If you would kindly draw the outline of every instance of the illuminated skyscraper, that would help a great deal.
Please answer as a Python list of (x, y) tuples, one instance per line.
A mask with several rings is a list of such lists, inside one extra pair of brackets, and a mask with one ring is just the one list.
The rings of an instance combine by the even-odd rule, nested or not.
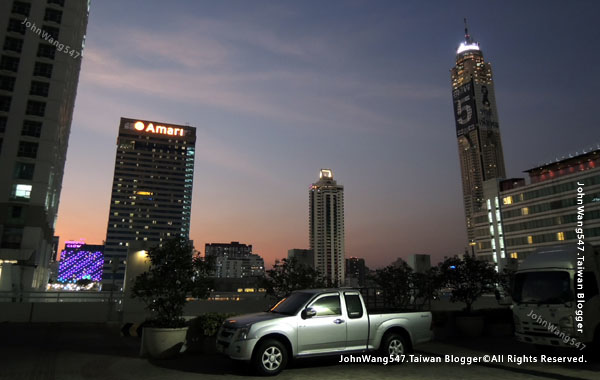
[(31, 1), (5, 0), (0, 3), (0, 291), (45, 289), (48, 282), (54, 242), (53, 238), (69, 138), (88, 19), (89, 1), (66, 1), (62, 0)]
[(495, 178), (502, 178), (506, 177), (492, 74), (491, 64), (485, 61), (479, 46), (469, 35), (465, 19), (465, 41), (461, 43), (457, 51), (456, 64), (451, 70), (452, 90), (458, 146), (462, 180), (464, 205), (468, 238), (470, 244), (475, 240), (472, 215), (482, 209), (483, 193), (483, 181)]
[(314, 253), (314, 268), (325, 278), (340, 286), (344, 286), (345, 278), (344, 208), (344, 194), (342, 185), (338, 185), (334, 179), (332, 170), (323, 168), (320, 172), (320, 180), (312, 185), (309, 192), (309, 224), (310, 248)]
[(65, 241), (65, 249), (61, 252), (57, 280), (60, 283), (77, 283), (78, 280), (89, 280), (93, 282), (100, 282), (102, 278), (103, 261), (103, 255), (104, 245), (93, 245), (87, 244), (83, 241)]
[[(112, 286), (114, 274), (116, 287), (122, 286), (125, 268), (123, 262), (127, 255), (127, 248), (132, 241), (143, 241), (149, 246), (155, 246), (166, 240), (179, 236), (189, 239), (196, 134), (195, 128), (191, 127), (144, 120), (121, 118), (118, 135), (115, 167), (105, 249), (105, 262), (103, 274), (104, 289)], [(113, 263), (119, 262), (118, 268), (113, 268)]]

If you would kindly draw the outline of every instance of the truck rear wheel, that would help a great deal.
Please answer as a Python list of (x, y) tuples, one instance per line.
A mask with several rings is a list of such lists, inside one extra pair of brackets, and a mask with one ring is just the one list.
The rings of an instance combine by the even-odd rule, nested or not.
[(286, 367), (288, 359), (288, 355), (286, 347), (279, 341), (275, 339), (267, 339), (267, 340), (260, 342), (255, 349), (252, 358), (252, 364), (257, 373), (258, 374), (264, 376), (271, 376), (276, 375), (282, 371)]
[(404, 355), (408, 353), (409, 349), (409, 345), (404, 336), (398, 333), (393, 332), (387, 334), (383, 337), (381, 346), (379, 351), (381, 356), (393, 356)]

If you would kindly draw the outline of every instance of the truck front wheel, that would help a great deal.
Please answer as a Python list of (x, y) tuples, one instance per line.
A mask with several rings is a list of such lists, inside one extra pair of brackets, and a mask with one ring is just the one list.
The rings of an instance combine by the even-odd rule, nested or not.
[(385, 335), (382, 341), (380, 349), (380, 354), (383, 356), (391, 356), (404, 355), (408, 353), (408, 343), (403, 335), (393, 332)]
[(280, 341), (273, 339), (267, 339), (267, 340), (260, 342), (255, 349), (252, 358), (252, 364), (254, 368), (259, 375), (268, 376), (276, 375), (284, 369), (287, 364), (288, 356), (286, 348)]

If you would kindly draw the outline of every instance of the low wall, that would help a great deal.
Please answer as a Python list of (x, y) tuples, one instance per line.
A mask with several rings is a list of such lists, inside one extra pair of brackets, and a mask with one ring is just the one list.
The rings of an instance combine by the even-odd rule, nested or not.
[(0, 303), (0, 322), (93, 322), (97, 323), (102, 322), (107, 322), (108, 318), (108, 303), (101, 303), (86, 302), (84, 303)]
[[(51, 322), (81, 322), (100, 323), (116, 320), (116, 312), (109, 317), (108, 302), (39, 302), (35, 303), (27, 302), (20, 303), (0, 302), (0, 322), (32, 322), (36, 323)], [(185, 306), (184, 316), (191, 318), (209, 312), (241, 314), (264, 311), (273, 303), (271, 299), (263, 298), (247, 299), (236, 301), (211, 301), (203, 300), (190, 302)], [(143, 304), (137, 300), (133, 300), (123, 309), (122, 322), (140, 323), (144, 321), (148, 314)]]

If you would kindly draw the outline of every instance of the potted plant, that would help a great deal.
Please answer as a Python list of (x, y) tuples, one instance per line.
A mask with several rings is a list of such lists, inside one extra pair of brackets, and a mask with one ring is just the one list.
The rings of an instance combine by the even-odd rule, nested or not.
[(489, 263), (475, 258), (467, 254), (461, 258), (457, 256), (445, 259), (440, 265), (440, 269), (445, 283), (451, 290), (450, 302), (463, 302), (465, 305), (463, 312), (457, 315), (455, 320), (457, 329), (464, 335), (472, 337), (480, 336), (484, 328), (484, 319), (482, 315), (473, 312), (473, 303), (486, 292), (493, 292), (498, 282), (498, 275), (493, 266)]
[(199, 316), (190, 321), (186, 344), (188, 352), (197, 352), (205, 354), (213, 354), (217, 353), (216, 344), (217, 333), (222, 324), (227, 318), (232, 317), (237, 314), (231, 313), (216, 313), (206, 313)]
[(193, 257), (193, 246), (187, 239), (175, 238), (149, 250), (147, 254), (150, 265), (148, 270), (135, 278), (132, 290), (133, 297), (140, 298), (146, 305), (146, 309), (151, 312), (151, 317), (145, 321), (142, 336), (141, 356), (148, 355), (153, 358), (165, 358), (178, 354), (185, 340), (188, 327), (183, 316), (183, 312), (187, 297), (204, 298), (209, 294), (211, 282), (207, 277), (211, 268), (211, 263), (198, 257)]

